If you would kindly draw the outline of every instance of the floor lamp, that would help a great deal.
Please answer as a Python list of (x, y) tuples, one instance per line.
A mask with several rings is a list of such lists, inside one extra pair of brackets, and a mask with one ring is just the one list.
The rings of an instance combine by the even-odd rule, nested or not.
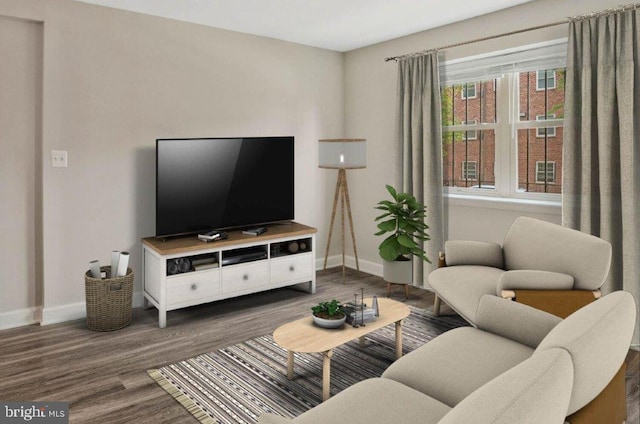
[(349, 169), (361, 169), (366, 168), (366, 139), (323, 139), (319, 141), (319, 168), (338, 169), (338, 175), (335, 192), (330, 224), (323, 269), (326, 270), (327, 262), (338, 201), (340, 198), (341, 212), (342, 246), (342, 264), (343, 278), (345, 275), (345, 205), (348, 218), (354, 251), (357, 271), (359, 271), (359, 266), (356, 243), (351, 212), (346, 170)]

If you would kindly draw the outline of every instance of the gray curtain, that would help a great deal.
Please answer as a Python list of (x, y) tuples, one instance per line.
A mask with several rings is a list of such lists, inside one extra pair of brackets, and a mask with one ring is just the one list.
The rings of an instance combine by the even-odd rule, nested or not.
[[(604, 294), (617, 290), (631, 291), (640, 306), (640, 62), (640, 10), (630, 10), (604, 16), (571, 22), (568, 47), (565, 110), (565, 130), (563, 160), (563, 224), (611, 241), (613, 248), (613, 259), (609, 277), (602, 289)], [(634, 347), (640, 346), (640, 335), (636, 325), (633, 342)]]
[(395, 155), (394, 159), (395, 179), (394, 184), (397, 189), (413, 194), (418, 200), (426, 205), (428, 232), (431, 240), (426, 242), (424, 248), (431, 263), (413, 260), (413, 286), (426, 287), (426, 277), (431, 270), (437, 267), (439, 251), (443, 250), (443, 221), (441, 103), (437, 52), (430, 54), (400, 59), (398, 65)]

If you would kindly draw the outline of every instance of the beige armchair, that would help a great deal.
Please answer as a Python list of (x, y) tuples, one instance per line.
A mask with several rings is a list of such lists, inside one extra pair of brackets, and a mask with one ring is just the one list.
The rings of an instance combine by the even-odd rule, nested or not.
[(612, 251), (609, 243), (599, 238), (555, 224), (527, 217), (518, 217), (506, 234), (503, 244), (475, 241), (449, 241), (445, 243), (445, 252), (439, 263), (443, 265), (428, 276), (428, 281), (436, 295), (434, 313), (438, 316), (441, 298), (472, 325), (476, 325), (476, 314), (479, 302), (483, 295), (489, 294), (512, 299), (546, 311), (563, 318), (600, 296), (600, 288), (606, 280), (610, 267)]

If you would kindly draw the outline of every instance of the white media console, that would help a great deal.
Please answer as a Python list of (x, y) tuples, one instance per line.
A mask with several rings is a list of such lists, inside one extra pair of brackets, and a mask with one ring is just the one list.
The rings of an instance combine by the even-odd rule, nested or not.
[(145, 307), (154, 306), (159, 310), (159, 327), (166, 327), (166, 311), (282, 287), (296, 285), (308, 292), (315, 293), (316, 287), (315, 258), (315, 229), (298, 223), (268, 225), (268, 231), (258, 236), (243, 235), (241, 231), (228, 231), (228, 239), (211, 242), (201, 241), (195, 236), (176, 238), (165, 240), (153, 237), (143, 239), (143, 290)]

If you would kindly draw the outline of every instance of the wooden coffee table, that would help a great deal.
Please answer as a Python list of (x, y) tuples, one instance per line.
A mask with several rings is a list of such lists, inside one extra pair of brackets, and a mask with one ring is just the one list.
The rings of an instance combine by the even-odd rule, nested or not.
[[(330, 397), (330, 362), (333, 349), (354, 339), (359, 339), (360, 345), (364, 347), (364, 337), (368, 334), (383, 327), (395, 323), (396, 335), (396, 357), (400, 358), (402, 354), (402, 320), (410, 314), (410, 309), (404, 304), (387, 298), (379, 298), (378, 302), (380, 314), (376, 321), (355, 328), (348, 324), (339, 329), (324, 329), (315, 325), (311, 316), (306, 317), (286, 324), (276, 329), (273, 335), (275, 342), (282, 347), (288, 350), (287, 371), (287, 377), (291, 380), (294, 375), (294, 353), (323, 353), (323, 402)], [(365, 299), (366, 304), (371, 305), (372, 299)]]

